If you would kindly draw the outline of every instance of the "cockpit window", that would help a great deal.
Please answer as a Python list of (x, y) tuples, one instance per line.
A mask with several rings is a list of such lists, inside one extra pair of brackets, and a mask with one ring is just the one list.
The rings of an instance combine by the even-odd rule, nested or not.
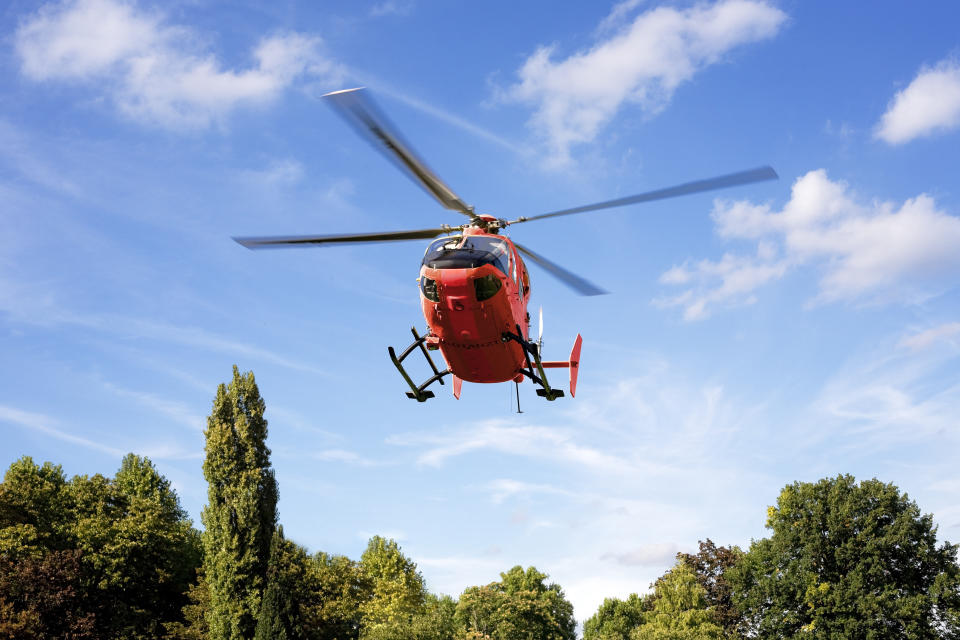
[(438, 239), (429, 245), (423, 260), (425, 266), (436, 269), (467, 268), (474, 268), (487, 264), (492, 264), (506, 275), (508, 271), (508, 245), (503, 239), (489, 236), (452, 236)]

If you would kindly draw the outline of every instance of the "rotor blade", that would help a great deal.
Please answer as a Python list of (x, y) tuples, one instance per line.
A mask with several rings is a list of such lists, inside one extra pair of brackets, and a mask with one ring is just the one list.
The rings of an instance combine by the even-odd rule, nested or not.
[(527, 217), (521, 217), (513, 222), (523, 222), (616, 207), (691, 194), (779, 178), (773, 167), (765, 166), (759, 168), (686, 183), (679, 185), (603, 202)]
[(418, 157), (381, 112), (377, 108), (364, 89), (356, 88), (327, 93), (325, 96), (343, 118), (361, 135), (445, 207), (474, 218), (473, 208), (464, 202)]
[(254, 237), (233, 237), (235, 241), (250, 249), (275, 248), (329, 244), (367, 243), (424, 239), (432, 238), (457, 229), (455, 228), (443, 227), (441, 228), (392, 232), (357, 234), (330, 235), (318, 236), (276, 236)]
[(562, 282), (582, 295), (591, 296), (609, 293), (586, 280), (564, 269), (558, 265), (535, 253), (514, 241), (514, 246), (521, 252)]

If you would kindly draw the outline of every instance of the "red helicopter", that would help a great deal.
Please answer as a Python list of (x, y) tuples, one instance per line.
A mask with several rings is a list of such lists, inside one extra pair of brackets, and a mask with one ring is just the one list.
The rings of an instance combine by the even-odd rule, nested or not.
[[(412, 327), (413, 343), (398, 356), (393, 347), (388, 347), (389, 356), (410, 388), (406, 395), (422, 403), (435, 395), (428, 388), (434, 381), (444, 385), (444, 376), (452, 375), (454, 396), (459, 399), (463, 381), (481, 383), (520, 382), (527, 377), (537, 386), (536, 393), (550, 401), (564, 396), (564, 391), (548, 384), (545, 368), (568, 368), (570, 395), (575, 397), (582, 339), (578, 333), (568, 361), (545, 361), (541, 359), (542, 331), (542, 309), (540, 321), (541, 339), (534, 341), (529, 338), (530, 315), (527, 310), (530, 296), (530, 279), (523, 256), (531, 260), (580, 294), (591, 296), (607, 292), (499, 233), (508, 226), (524, 222), (633, 204), (778, 178), (772, 167), (764, 167), (692, 182), (622, 198), (508, 221), (476, 213), (427, 167), (373, 103), (364, 89), (350, 89), (326, 94), (325, 98), (359, 133), (446, 208), (469, 217), (467, 224), (418, 230), (339, 235), (247, 237), (233, 238), (240, 244), (251, 249), (415, 240), (440, 237), (429, 244), (421, 265), (419, 281), (422, 308), (428, 329), (422, 336)], [(434, 374), (420, 385), (415, 383), (403, 366), (404, 359), (419, 348)], [(440, 371), (428, 351), (439, 350), (448, 368)]]

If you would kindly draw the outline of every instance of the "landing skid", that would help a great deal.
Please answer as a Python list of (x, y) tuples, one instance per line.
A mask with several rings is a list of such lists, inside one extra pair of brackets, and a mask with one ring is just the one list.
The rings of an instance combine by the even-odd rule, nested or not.
[(513, 341), (523, 347), (527, 368), (519, 370), (521, 374), (529, 378), (534, 383), (541, 386), (535, 390), (538, 395), (552, 401), (565, 395), (563, 390), (551, 388), (547, 380), (544, 370), (544, 364), (541, 359), (537, 343), (529, 341), (523, 338), (520, 326), (516, 324), (516, 333), (504, 332), (501, 337), (504, 342)]
[[(443, 385), (443, 376), (450, 374), (449, 368), (439, 371), (424, 345), (428, 336), (420, 336), (413, 326), (411, 331), (415, 339), (413, 343), (404, 350), (398, 358), (393, 347), (388, 347), (390, 358), (404, 379), (410, 387), (411, 391), (406, 392), (407, 397), (422, 402), (434, 397), (434, 393), (426, 388), (436, 381)], [(402, 365), (403, 360), (418, 347), (429, 364), (435, 374), (417, 387)]]
[[(443, 377), (452, 373), (449, 369), (439, 370), (428, 352), (426, 344), (428, 335), (420, 336), (414, 327), (410, 329), (415, 340), (398, 357), (393, 347), (388, 347), (390, 358), (410, 388), (406, 393), (406, 397), (422, 402), (434, 397), (434, 393), (426, 388), (435, 382), (444, 383)], [(516, 324), (516, 333), (504, 332), (501, 337), (502, 342), (513, 341), (520, 345), (524, 352), (526, 367), (518, 370), (518, 374), (526, 377), (540, 387), (536, 389), (537, 395), (551, 401), (565, 396), (564, 391), (550, 386), (544, 370), (548, 368), (568, 368), (570, 380), (570, 395), (575, 396), (580, 353), (582, 338), (577, 336), (569, 361), (542, 361), (540, 354), (538, 344), (524, 339), (520, 326)], [(420, 385), (415, 384), (403, 366), (403, 361), (418, 347), (434, 374)], [(454, 396), (459, 399), (462, 380), (453, 374), (453, 388)]]

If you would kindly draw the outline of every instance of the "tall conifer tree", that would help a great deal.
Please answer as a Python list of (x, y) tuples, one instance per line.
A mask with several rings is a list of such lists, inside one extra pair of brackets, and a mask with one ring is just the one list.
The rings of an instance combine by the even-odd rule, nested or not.
[(252, 371), (241, 375), (235, 365), (231, 384), (219, 386), (206, 431), (206, 457), (203, 469), (208, 485), (208, 503), (203, 512), (204, 569), (210, 592), (208, 619), (211, 640), (248, 640), (254, 636), (265, 582), (271, 540), (276, 522), (277, 485), (269, 459), (270, 451), (266, 445), (267, 422), (264, 418), (265, 404), (261, 398)]

